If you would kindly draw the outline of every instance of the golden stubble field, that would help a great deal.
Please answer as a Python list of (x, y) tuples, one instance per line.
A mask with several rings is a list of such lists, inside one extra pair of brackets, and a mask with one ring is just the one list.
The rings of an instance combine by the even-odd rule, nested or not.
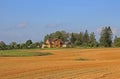
[(53, 55), (43, 56), (25, 57), (0, 57), (0, 79), (120, 79), (120, 48), (107, 48), (89, 49), (80, 49), (70, 48), (68, 49), (59, 49), (41, 50), (38, 49), (34, 50), (20, 50), (22, 51), (26, 51), (26, 52), (30, 51), (41, 52), (49, 52), (53, 53)]

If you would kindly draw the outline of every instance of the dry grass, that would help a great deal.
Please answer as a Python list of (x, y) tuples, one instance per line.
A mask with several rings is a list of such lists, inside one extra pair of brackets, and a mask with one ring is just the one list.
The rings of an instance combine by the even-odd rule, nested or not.
[[(0, 79), (119, 79), (120, 77), (120, 48), (113, 48), (89, 49), (78, 49), (70, 48), (72, 49), (68, 49), (48, 50), (37, 50), (39, 49), (33, 50), (23, 50), (21, 51), (28, 52), (52, 52), (53, 54), (54, 55), (31, 57), (0, 57)], [(79, 61), (75, 59), (80, 59), (80, 58), (84, 59), (88, 59), (89, 60), (81, 61), (81, 60)]]

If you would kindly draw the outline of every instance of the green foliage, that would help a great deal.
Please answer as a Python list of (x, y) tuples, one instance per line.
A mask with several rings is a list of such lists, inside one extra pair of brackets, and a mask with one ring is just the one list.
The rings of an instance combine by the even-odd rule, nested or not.
[(75, 43), (75, 45), (80, 46), (82, 42), (80, 40), (76, 40)]
[(44, 42), (51, 37), (50, 36), (50, 35), (47, 34), (44, 38)]
[(101, 46), (107, 47), (111, 47), (112, 43), (112, 34), (113, 36), (112, 31), (110, 27), (110, 26), (103, 28), (101, 32), (100, 43)]
[(71, 39), (70, 40), (72, 44), (74, 44), (76, 40), (74, 33), (71, 34)]
[(38, 44), (36, 43), (34, 43), (30, 45), (30, 48), (37, 48)]
[(90, 33), (90, 37), (89, 46), (92, 47), (96, 47), (97, 45), (97, 43), (94, 32), (92, 32)]
[(64, 37), (63, 35), (60, 31), (56, 31), (54, 34), (54, 38), (61, 38), (63, 41)]
[[(16, 42), (12, 42), (12, 43), (10, 43), (10, 45), (8, 46), (9, 47), (9, 49), (20, 49), (20, 44), (17, 44)], [(9, 46), (10, 46), (10, 47)]]
[(115, 36), (114, 43), (115, 48), (116, 47), (120, 47), (120, 37)]
[(54, 39), (59, 38), (63, 41), (65, 41), (69, 38), (69, 34), (64, 31), (57, 31), (53, 33), (48, 34), (50, 35), (47, 34), (44, 38), (44, 42), (46, 42), (47, 39), (52, 38)]
[(20, 45), (21, 50), (22, 49), (26, 49), (26, 45), (27, 44), (23, 43), (21, 44)]
[(0, 50), (5, 50), (7, 48), (5, 43), (2, 41), (0, 43)]
[(27, 40), (25, 44), (26, 44), (26, 48), (29, 48), (32, 43), (32, 40)]
[(88, 46), (89, 44), (90, 39), (89, 38), (89, 34), (87, 30), (86, 30), (83, 37), (83, 42), (85, 46)]
[(52, 55), (52, 53), (44, 52), (30, 52), (22, 51), (18, 50), (20, 51), (16, 50), (7, 50), (3, 51), (0, 51), (0, 57), (22, 57), (35, 56), (39, 56)]

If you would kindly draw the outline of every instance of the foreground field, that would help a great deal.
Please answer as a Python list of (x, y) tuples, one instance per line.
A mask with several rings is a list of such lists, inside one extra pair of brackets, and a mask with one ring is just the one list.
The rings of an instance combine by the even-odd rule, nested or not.
[(40, 56), (22, 57), (0, 57), (0, 79), (120, 79), (120, 48), (114, 48), (90, 49), (76, 49), (72, 48), (70, 49), (64, 49), (38, 50), (39, 49), (33, 50), (20, 50), (18, 51), (31, 52), (50, 52), (54, 55)]

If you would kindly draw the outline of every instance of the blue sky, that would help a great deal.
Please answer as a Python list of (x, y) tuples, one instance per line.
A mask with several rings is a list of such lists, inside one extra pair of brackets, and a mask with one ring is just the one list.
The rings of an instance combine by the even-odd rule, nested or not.
[(120, 0), (0, 0), (0, 40), (9, 43), (13, 41), (20, 42), (24, 42), (28, 39), (32, 39), (34, 41), (38, 41), (43, 40), (44, 35), (54, 32), (58, 30), (64, 30), (68, 32), (78, 32), (83, 31), (87, 29), (91, 32), (93, 31), (95, 32), (97, 37), (99, 36), (99, 32), (101, 27), (107, 26), (111, 26), (111, 27), (113, 30), (115, 35), (119, 35), (120, 31)]

